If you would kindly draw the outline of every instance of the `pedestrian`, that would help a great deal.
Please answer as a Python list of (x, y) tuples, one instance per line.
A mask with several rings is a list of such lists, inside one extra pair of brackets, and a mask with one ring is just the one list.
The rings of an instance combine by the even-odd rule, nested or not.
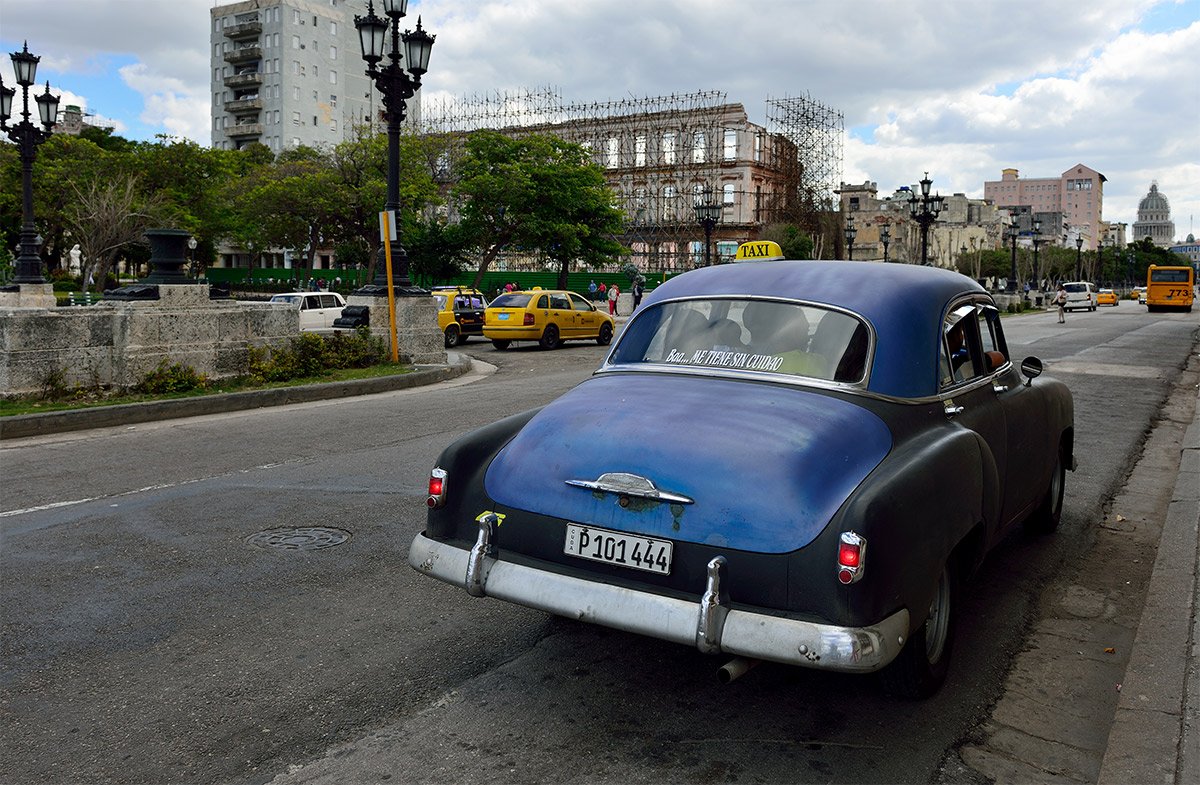
[(635, 310), (639, 307), (644, 291), (643, 279), (639, 278), (634, 282), (632, 291), (633, 295), (633, 305)]
[(1058, 317), (1058, 323), (1065, 323), (1065, 307), (1067, 300), (1067, 294), (1063, 285), (1060, 283), (1053, 301), (1057, 307)]
[(589, 299), (593, 301), (597, 299), (596, 295), (598, 290), (596, 282), (592, 279), (589, 284), (588, 288), (589, 294)]
[(618, 316), (617, 305), (619, 294), (619, 287), (614, 283), (608, 290), (607, 298), (608, 297), (610, 315), (614, 316)]
[(513, 284), (511, 283), (506, 283), (504, 286), (504, 292), (509, 293), (513, 291)]
[(605, 283), (601, 282), (598, 287), (599, 299), (603, 301), (607, 299), (607, 288)]

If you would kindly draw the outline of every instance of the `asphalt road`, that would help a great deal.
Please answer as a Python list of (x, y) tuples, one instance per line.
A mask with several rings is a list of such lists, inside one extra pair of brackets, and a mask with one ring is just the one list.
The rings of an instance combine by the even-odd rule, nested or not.
[[(1097, 312), (1070, 314), (1064, 326), (1051, 314), (1015, 317), (1004, 322), (1014, 358), (1037, 354), (1075, 392), (1079, 471), (1068, 475), (1063, 526), (1053, 538), (1010, 537), (968, 589), (950, 680), (940, 694), (921, 704), (884, 699), (870, 678), (830, 675), (765, 664), (729, 685), (717, 684), (714, 660), (691, 650), (555, 618), (492, 600), (480, 600), (414, 573), (406, 564), (408, 542), (423, 526), (427, 473), (443, 446), (473, 427), (548, 401), (587, 376), (603, 355), (595, 344), (573, 343), (554, 353), (521, 346), (502, 353), (474, 340), (465, 349), (497, 370), (417, 390), (0, 443), (0, 617), (3, 663), (0, 675), (0, 783), (614, 782), (928, 782), (985, 719), (1037, 614), (1040, 587), (1088, 547), (1105, 501), (1121, 486), (1197, 339), (1197, 316), (1153, 314), (1127, 303)], [(296, 548), (259, 545), (280, 527), (322, 527), (274, 545), (329, 546)]]

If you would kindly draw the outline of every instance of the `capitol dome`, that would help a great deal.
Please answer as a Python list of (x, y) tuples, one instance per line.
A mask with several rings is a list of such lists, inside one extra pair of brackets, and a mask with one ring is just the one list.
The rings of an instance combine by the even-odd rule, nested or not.
[(1153, 243), (1161, 247), (1167, 247), (1173, 242), (1175, 227), (1170, 217), (1170, 208), (1168, 199), (1159, 192), (1157, 183), (1152, 183), (1149, 192), (1140, 200), (1137, 212), (1137, 220), (1133, 225), (1133, 237), (1135, 241), (1148, 237)]
[(1139, 201), (1138, 212), (1140, 219), (1144, 213), (1159, 213), (1161, 217), (1156, 220), (1164, 220), (1169, 219), (1170, 208), (1168, 199), (1158, 191), (1157, 184), (1152, 184), (1149, 193)]

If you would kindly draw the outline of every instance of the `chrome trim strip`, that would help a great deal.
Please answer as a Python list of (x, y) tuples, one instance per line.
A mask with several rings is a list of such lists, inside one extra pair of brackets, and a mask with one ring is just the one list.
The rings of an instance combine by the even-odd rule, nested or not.
[[(486, 557), (486, 574), (476, 573), (486, 585), (486, 595), (558, 615), (689, 646), (696, 646), (701, 607), (700, 603), (564, 575)], [(806, 667), (845, 672), (873, 672), (885, 666), (898, 655), (909, 633), (909, 611), (902, 609), (872, 626), (854, 628), (814, 623), (746, 610), (729, 608), (717, 644), (720, 652)], [(462, 586), (472, 552), (436, 541), (418, 533), (409, 549), (409, 564), (422, 573), (455, 586)]]
[(611, 472), (600, 475), (595, 481), (571, 479), (563, 481), (571, 486), (620, 495), (681, 504), (694, 504), (694, 499), (683, 495), (659, 490), (650, 479), (634, 474), (622, 472)]
[(707, 565), (706, 588), (699, 605), (695, 643), (702, 653), (713, 654), (721, 652), (721, 640), (724, 624), (729, 611), (727, 596), (722, 596), (721, 573), (727, 562), (724, 556), (716, 556)]

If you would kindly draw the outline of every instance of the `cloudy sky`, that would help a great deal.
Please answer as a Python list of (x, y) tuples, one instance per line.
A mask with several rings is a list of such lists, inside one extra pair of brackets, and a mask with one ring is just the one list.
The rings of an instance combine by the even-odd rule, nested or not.
[[(807, 95), (844, 113), (846, 133), (842, 179), (850, 184), (873, 180), (884, 193), (916, 181), (928, 170), (936, 191), (982, 197), (984, 180), (999, 179), (1002, 167), (1017, 167), (1023, 177), (1053, 177), (1080, 162), (1106, 175), (1104, 219), (1133, 223), (1138, 202), (1154, 181), (1170, 200), (1178, 238), (1199, 230), (1200, 206), (1200, 0), (922, 0), (491, 0), (411, 0), (409, 14), (438, 37), (424, 87), (430, 98), (552, 86), (570, 103), (717, 90), (746, 107), (753, 121), (764, 123), (766, 98)], [(0, 46), (11, 53), (27, 38), (31, 51), (42, 56), (38, 78), (126, 137), (182, 136), (209, 144), (209, 12), (215, 0), (0, 0)], [(361, 14), (367, 0), (338, 0)], [(12, 85), (11, 64), (5, 59), (0, 74)]]

